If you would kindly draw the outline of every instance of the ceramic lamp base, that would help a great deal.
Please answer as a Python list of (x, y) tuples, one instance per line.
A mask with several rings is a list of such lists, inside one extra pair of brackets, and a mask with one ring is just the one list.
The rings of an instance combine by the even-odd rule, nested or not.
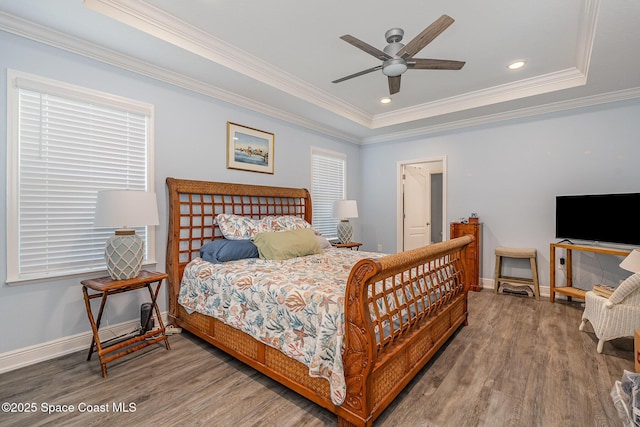
[(341, 220), (337, 226), (337, 235), (340, 243), (344, 244), (351, 243), (353, 234), (352, 226), (348, 220)]
[(109, 238), (105, 245), (105, 258), (107, 265), (107, 270), (110, 276), (114, 280), (124, 280), (136, 277), (140, 271), (144, 253), (143, 249), (144, 243), (142, 238), (136, 235), (134, 230), (128, 230), (124, 233), (118, 230), (115, 235)]

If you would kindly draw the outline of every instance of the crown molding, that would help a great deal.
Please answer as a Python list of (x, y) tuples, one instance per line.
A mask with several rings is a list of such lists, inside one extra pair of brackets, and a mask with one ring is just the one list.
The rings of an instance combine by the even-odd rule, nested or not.
[(592, 49), (595, 39), (596, 30), (600, 7), (600, 0), (588, 0), (584, 2), (584, 12), (581, 17), (581, 22), (579, 26), (579, 32), (576, 49), (577, 54), (576, 61), (576, 67), (580, 70), (587, 76), (591, 57)]
[(513, 110), (506, 112), (480, 116), (468, 119), (454, 121), (413, 129), (408, 131), (391, 133), (379, 136), (360, 139), (362, 145), (396, 141), (403, 139), (416, 138), (440, 132), (450, 131), (468, 127), (522, 118), (563, 111), (640, 98), (640, 87), (602, 94), (601, 94), (541, 105), (537, 106)]
[(358, 144), (360, 139), (352, 135), (294, 114), (200, 81), (135, 58), (114, 51), (93, 43), (73, 37), (69, 35), (4, 12), (0, 11), (0, 30), (111, 65), (141, 75), (198, 93), (287, 122), (345, 141)]
[(594, 39), (600, 0), (585, 0), (576, 49), (576, 67), (540, 76), (440, 100), (376, 115), (372, 115), (349, 104), (270, 64), (196, 28), (183, 21), (144, 1), (120, 0), (85, 0), (84, 6), (208, 59), (333, 113), (369, 129), (377, 129), (455, 112), (574, 87), (586, 84), (587, 71)]
[(485, 106), (550, 92), (574, 87), (586, 84), (586, 77), (584, 73), (574, 68), (511, 83), (480, 90), (453, 97), (377, 115), (372, 120), (373, 128), (380, 128), (412, 121)]
[(365, 127), (371, 127), (371, 115), (339, 98), (319, 89), (303, 80), (271, 64), (193, 26), (144, 1), (118, 0), (84, 0), (84, 6), (111, 18), (221, 65), (322, 108), (328, 110)]
[(576, 66), (572, 68), (485, 89), (453, 97), (373, 116), (371, 122), (374, 129), (427, 118), (508, 101), (574, 87), (585, 85), (587, 81), (588, 70), (595, 36), (596, 25), (600, 6), (600, 0), (587, 0), (584, 4), (576, 47)]
[[(141, 75), (211, 97), (224, 102), (269, 116), (344, 141), (357, 144), (371, 144), (429, 135), (435, 133), (530, 116), (640, 97), (640, 88), (603, 94), (451, 122), (377, 136), (361, 138), (334, 128), (203, 82), (69, 35), (0, 11), (0, 30), (114, 66)], [(579, 37), (577, 67), (530, 79), (388, 113), (371, 116), (338, 100), (345, 110), (337, 108), (333, 98), (318, 90), (308, 92), (316, 95), (314, 104), (370, 129), (380, 128), (476, 107), (510, 100), (583, 84), (586, 80), (599, 8), (600, 0), (587, 0)], [(161, 13), (165, 19), (167, 15), (144, 2), (124, 0), (84, 0), (87, 4), (128, 10), (123, 15), (157, 29), (157, 13)], [(296, 78), (279, 82), (287, 93), (297, 96), (297, 90), (307, 89), (307, 84)], [(131, 5), (142, 5), (149, 16), (137, 14)], [(234, 59), (241, 64), (256, 64), (243, 55)], [(254, 74), (264, 70), (252, 65), (248, 67)], [(191, 28), (181, 28), (183, 38), (190, 33)], [(162, 30), (171, 33), (174, 27), (163, 25)], [(276, 72), (273, 78), (277, 80), (283, 75)], [(218, 55), (226, 56), (226, 50), (221, 50)], [(189, 35), (186, 39), (195, 39)], [(213, 45), (203, 48), (211, 49)]]

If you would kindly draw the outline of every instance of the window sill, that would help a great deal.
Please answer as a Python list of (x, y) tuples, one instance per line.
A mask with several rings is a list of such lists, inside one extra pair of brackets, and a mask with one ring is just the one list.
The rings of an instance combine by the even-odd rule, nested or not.
[[(94, 277), (100, 277), (108, 275), (106, 267), (102, 268), (93, 270), (85, 270), (76, 272), (62, 273), (58, 275), (31, 277), (26, 277), (11, 279), (7, 278), (5, 284), (9, 286), (17, 286), (59, 281), (65, 281), (71, 279), (85, 279), (89, 276)], [(157, 266), (157, 261), (151, 260), (143, 263), (141, 267), (143, 269)]]

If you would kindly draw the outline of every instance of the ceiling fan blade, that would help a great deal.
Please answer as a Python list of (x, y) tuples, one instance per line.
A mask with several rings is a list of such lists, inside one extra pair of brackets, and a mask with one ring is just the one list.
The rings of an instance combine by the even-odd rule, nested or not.
[(425, 59), (413, 58), (407, 62), (408, 68), (413, 69), (423, 69), (446, 70), (459, 70), (465, 65), (464, 61), (445, 60), (433, 59)]
[(426, 28), (406, 45), (395, 54), (405, 59), (410, 58), (421, 50), (429, 43), (450, 26), (455, 21), (447, 15), (443, 15)]
[(383, 61), (391, 58), (391, 56), (380, 50), (350, 35), (344, 35), (339, 38), (345, 41), (367, 53)]
[(378, 65), (378, 66), (367, 69), (347, 76), (341, 78), (336, 80), (332, 81), (332, 83), (337, 83), (356, 77), (375, 71), (382, 69), (382, 65)]
[(400, 90), (401, 79), (401, 75), (397, 76), (389, 76), (388, 79), (389, 89), (390, 95), (392, 95), (399, 92)]

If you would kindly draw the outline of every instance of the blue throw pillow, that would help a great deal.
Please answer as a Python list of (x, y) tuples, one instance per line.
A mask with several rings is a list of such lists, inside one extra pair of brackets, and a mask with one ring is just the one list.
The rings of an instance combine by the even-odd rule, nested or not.
[(258, 248), (249, 240), (237, 240), (217, 239), (207, 243), (200, 248), (200, 257), (204, 260), (213, 263), (221, 263), (226, 261), (230, 261), (248, 258), (258, 258), (259, 256)]

